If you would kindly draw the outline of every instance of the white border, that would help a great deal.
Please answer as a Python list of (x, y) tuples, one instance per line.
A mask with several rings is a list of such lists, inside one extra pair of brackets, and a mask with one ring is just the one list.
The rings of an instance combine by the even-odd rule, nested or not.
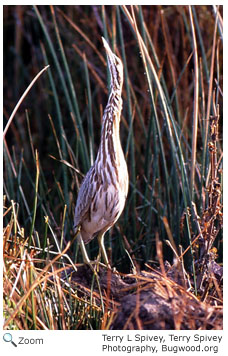
[[(123, 355), (123, 353), (101, 353), (101, 347), (103, 340), (102, 334), (115, 335), (130, 335), (139, 334), (144, 335), (148, 334), (153, 335), (166, 335), (170, 334), (183, 335), (192, 335), (196, 334), (209, 335), (222, 335), (225, 339), (224, 331), (146, 331), (86, 331), (17, 331), (12, 333), (15, 342), (18, 342), (19, 337), (40, 338), (44, 338), (44, 345), (19, 345), (16, 349), (14, 346), (3, 341), (2, 336), (7, 331), (2, 330), (0, 344), (2, 355), (6, 355), (7, 353), (27, 356), (41, 355), (42, 352), (46, 354), (61, 355), (69, 354), (87, 356), (97, 356), (117, 354)], [(202, 1), (198, 2), (194, 1), (175, 1), (171, 5), (187, 5), (191, 4), (198, 5), (223, 5), (224, 15), (224, 19), (226, 19), (226, 6), (224, 1)], [(82, 2), (68, 1), (64, 5), (93, 5), (97, 3), (90, 1)], [(143, 1), (140, 5), (167, 5), (167, 1)], [(31, 5), (31, 2), (27, 1), (16, 2), (4, 1), (1, 5)], [(36, 5), (63, 5), (62, 1), (48, 2), (50, 1), (36, 1)], [(227, 123), (228, 119), (226, 104), (223, 109), (224, 115), (224, 130), (225, 136), (228, 131)], [(225, 223), (224, 231), (224, 251), (227, 251), (227, 229)], [(224, 329), (227, 330), (227, 309), (225, 304), (224, 323)], [(139, 1), (125, 1), (124, 5), (132, 5), (139, 4)], [(226, 91), (226, 66), (224, 66), (224, 94)], [(112, 1), (110, 5), (118, 5), (124, 3), (119, 1)], [(228, 57), (224, 49), (224, 63), (228, 63)], [(225, 345), (217, 355), (225, 355)], [(3, 48), (3, 35), (2, 30), (3, 26), (1, 26), (1, 48)], [(165, 355), (175, 355), (172, 353), (162, 353), (158, 352), (156, 356)], [(100, 1), (98, 5), (109, 5), (107, 1)], [(227, 301), (227, 288), (224, 289), (224, 300)], [(224, 22), (224, 38), (226, 38), (226, 20)], [(3, 9), (0, 5), (1, 22), (3, 18)], [(226, 140), (224, 140), (224, 152), (227, 152), (227, 147)], [(3, 67), (3, 55), (1, 51), (1, 71)], [(2, 272), (0, 278), (0, 289), (2, 292)], [(215, 353), (203, 353), (204, 356), (216, 355)], [(0, 149), (1, 163), (2, 170), (2, 144)], [(226, 184), (224, 184), (224, 200), (226, 196)], [(226, 178), (226, 169), (227, 165), (224, 165), (224, 175)], [(225, 270), (227, 270), (226, 262), (224, 257)], [(0, 313), (4, 312), (3, 311), (1, 302)], [(2, 98), (1, 94), (1, 108), (3, 108)], [(141, 355), (137, 353), (132, 353), (129, 355)], [(2, 184), (2, 175), (1, 173), (0, 181)], [(2, 238), (0, 244), (2, 251)], [(224, 48), (226, 48), (225, 41), (224, 39)], [(188, 355), (193, 355), (193, 353), (188, 353)], [(2, 227), (2, 218), (0, 226)], [(224, 218), (224, 222), (228, 219)], [(2, 256), (1, 258), (1, 266), (2, 264)], [(147, 353), (142, 355), (149, 355)], [(2, 84), (1, 89), (2, 92)]]

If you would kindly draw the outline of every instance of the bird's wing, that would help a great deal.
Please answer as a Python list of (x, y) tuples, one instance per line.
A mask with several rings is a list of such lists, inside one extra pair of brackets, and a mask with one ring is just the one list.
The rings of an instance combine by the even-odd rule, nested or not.
[(91, 204), (94, 193), (93, 185), (90, 181), (90, 170), (85, 177), (83, 181), (79, 190), (76, 206), (75, 208), (74, 225), (75, 228), (80, 224), (83, 218), (88, 211)]

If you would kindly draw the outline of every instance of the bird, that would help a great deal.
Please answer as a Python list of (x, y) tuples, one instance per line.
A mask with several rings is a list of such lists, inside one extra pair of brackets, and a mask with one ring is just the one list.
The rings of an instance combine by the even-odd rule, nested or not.
[(110, 88), (108, 101), (103, 114), (100, 143), (95, 161), (85, 176), (79, 189), (75, 208), (74, 223), (75, 232), (78, 231), (77, 237), (83, 258), (83, 262), (92, 268), (92, 264), (88, 256), (85, 246), (97, 235), (99, 247), (99, 252), (97, 262), (102, 257), (106, 266), (111, 269), (104, 245), (104, 234), (113, 226), (120, 216), (124, 208), (128, 192), (129, 182), (129, 178), (127, 166), (121, 144), (120, 137), (120, 125), (122, 108), (123, 102), (121, 97), (123, 84), (123, 65), (121, 60), (117, 55), (113, 53), (107, 41), (102, 37), (103, 44), (107, 57), (107, 62), (110, 74)]

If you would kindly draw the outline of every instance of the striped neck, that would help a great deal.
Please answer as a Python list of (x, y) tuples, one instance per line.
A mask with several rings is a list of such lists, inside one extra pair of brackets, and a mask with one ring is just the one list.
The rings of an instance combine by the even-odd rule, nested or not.
[(122, 105), (121, 90), (112, 90), (109, 96), (108, 102), (104, 112), (103, 118), (103, 122), (106, 118), (106, 112), (114, 113), (119, 113), (119, 117), (120, 116), (122, 109)]
[[(119, 130), (120, 121), (120, 117), (122, 109), (122, 104), (121, 91), (111, 91), (107, 105), (104, 112), (102, 124), (101, 141), (96, 160), (99, 168), (99, 162), (102, 162), (103, 169), (106, 166), (108, 170), (112, 170), (112, 175), (115, 175), (115, 177), (118, 181), (118, 167), (120, 164), (121, 159), (123, 155), (120, 139)], [(103, 171), (99, 172), (103, 175)]]

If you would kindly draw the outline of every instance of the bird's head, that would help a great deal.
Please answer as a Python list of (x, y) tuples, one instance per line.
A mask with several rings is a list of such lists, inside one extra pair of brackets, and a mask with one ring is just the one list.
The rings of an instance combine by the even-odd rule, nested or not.
[(123, 67), (122, 62), (112, 51), (109, 45), (106, 40), (102, 37), (103, 42), (106, 52), (108, 60), (108, 66), (110, 71), (111, 77), (111, 88), (116, 91), (122, 90), (123, 80)]

